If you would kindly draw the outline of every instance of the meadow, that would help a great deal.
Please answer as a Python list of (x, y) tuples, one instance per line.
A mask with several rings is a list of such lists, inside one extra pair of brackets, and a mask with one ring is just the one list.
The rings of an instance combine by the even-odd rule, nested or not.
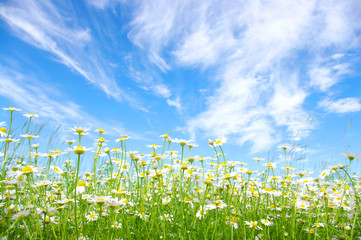
[[(77, 127), (72, 128), (74, 139), (67, 140), (67, 148), (40, 153), (38, 141), (42, 134), (35, 129), (32, 120), (38, 116), (34, 114), (24, 114), (24, 127), (13, 127), (14, 114), (20, 109), (10, 107), (5, 109), (9, 118), (0, 125), (1, 142), (0, 161), (1, 166), (0, 191), (0, 239), (165, 239), (361, 239), (361, 217), (360, 213), (361, 177), (351, 173), (353, 161), (358, 161), (361, 156), (350, 152), (343, 153), (349, 164), (331, 166), (316, 174), (311, 171), (294, 169), (287, 153), (291, 150), (291, 146), (283, 146), (284, 163), (280, 164), (260, 158), (253, 159), (258, 165), (257, 169), (248, 169), (246, 163), (228, 159), (223, 150), (225, 139), (209, 140), (207, 144), (214, 150), (214, 155), (210, 157), (193, 155), (195, 144), (186, 140), (172, 138), (166, 133), (150, 144), (148, 153), (131, 152), (127, 151), (128, 136), (122, 136), (116, 140), (108, 139), (103, 129), (92, 129)], [(82, 141), (90, 131), (95, 131), (97, 135), (94, 146), (83, 146)], [(81, 164), (91, 165), (90, 171), (86, 172), (82, 171)]]

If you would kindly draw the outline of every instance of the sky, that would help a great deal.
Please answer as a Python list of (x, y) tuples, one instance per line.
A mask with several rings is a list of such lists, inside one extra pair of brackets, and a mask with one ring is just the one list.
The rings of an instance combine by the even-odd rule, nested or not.
[[(102, 128), (106, 131), (105, 137), (112, 142), (125, 134), (129, 135), (128, 150), (149, 151), (144, 145), (156, 143), (162, 144), (161, 134), (168, 133), (171, 137), (192, 140), (199, 145), (191, 154), (212, 157), (213, 151), (208, 145), (208, 139), (227, 137), (224, 147), (228, 160), (248, 162), (252, 166), (252, 157), (259, 157), (278, 162), (280, 153), (278, 146), (286, 144), (294, 147), (291, 158), (303, 167), (314, 168), (345, 162), (342, 152), (361, 153), (361, 6), (357, 0), (340, 1), (294, 0), (215, 1), (209, 0), (196, 1), (186, 0), (160, 1), (137, 0), (133, 1), (113, 0), (48, 1), (44, 0), (2, 0), (0, 7), (0, 106), (21, 108), (17, 121), (26, 121), (22, 115), (29, 112), (38, 114), (41, 118), (34, 120), (39, 124), (47, 122), (49, 129), (61, 126), (63, 132), (59, 138), (71, 138), (69, 128), (74, 126)], [(8, 121), (9, 112), (1, 111), (0, 121)], [(97, 134), (87, 136), (90, 143)]]

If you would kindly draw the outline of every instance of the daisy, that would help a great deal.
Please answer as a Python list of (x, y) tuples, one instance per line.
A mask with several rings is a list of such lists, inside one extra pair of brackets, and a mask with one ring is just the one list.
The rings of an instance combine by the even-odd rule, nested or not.
[(38, 149), (39, 145), (39, 143), (35, 144), (30, 145), (35, 149)]
[(328, 176), (331, 175), (332, 171), (333, 170), (327, 169), (325, 170), (324, 170), (321, 172), (319, 177), (322, 179), (323, 179)]
[(52, 183), (51, 182), (46, 180), (47, 181), (40, 181), (36, 182), (33, 186), (36, 188), (40, 188), (48, 186)]
[(197, 212), (196, 217), (199, 219), (205, 218), (203, 217), (206, 215), (207, 211), (208, 210), (206, 210), (201, 206), (200, 210)]
[(65, 174), (64, 173), (64, 171), (58, 167), (51, 166), (51, 168), (55, 170), (55, 172), (61, 175)]
[(245, 225), (247, 225), (251, 228), (254, 228), (260, 230), (264, 230), (262, 228), (258, 226), (258, 222), (256, 221), (250, 221), (252, 222), (245, 221)]
[(221, 200), (217, 200), (205, 206), (205, 209), (209, 210), (218, 209), (222, 209), (228, 206)]
[(131, 138), (127, 135), (123, 135), (123, 139), (125, 140)]
[[(91, 196), (89, 195), (84, 195), (83, 193), (82, 198), (83, 200), (87, 200), (91, 199)], [(90, 201), (90, 203), (91, 203), (91, 202)]]
[(66, 142), (70, 145), (71, 145), (77, 140), (65, 140), (65, 142)]
[(105, 133), (104, 129), (100, 128), (93, 131), (96, 132), (97, 132), (101, 134), (105, 134)]
[(83, 181), (79, 181), (76, 188), (77, 195), (78, 193), (81, 194), (82, 194), (86, 192), (86, 183)]
[(106, 200), (107, 206), (112, 209), (114, 209), (120, 205), (122, 205), (117, 201), (119, 200), (112, 198), (110, 198)]
[(7, 129), (5, 127), (1, 127), (2, 126), (6, 123), (4, 122), (0, 122), (0, 133), (0, 137), (4, 137), (7, 136)]
[(31, 118), (40, 117), (38, 116), (40, 115), (29, 113), (27, 114), (22, 115), (29, 118)]
[(241, 168), (237, 170), (241, 173), (245, 173), (249, 170), (246, 168)]
[(203, 181), (204, 183), (205, 184), (209, 186), (213, 185), (215, 179), (213, 177), (209, 177)]
[(100, 205), (104, 204), (109, 198), (112, 198), (109, 196), (96, 196), (91, 199), (93, 203), (96, 203)]
[(191, 150), (191, 148), (198, 147), (198, 145), (193, 143), (188, 143), (187, 145)]
[(69, 150), (74, 151), (75, 154), (79, 155), (83, 154), (87, 151), (91, 150), (91, 149), (80, 146), (76, 146), (72, 149)]
[(43, 219), (38, 222), (42, 223), (45, 222), (47, 224), (51, 223), (55, 223), (56, 225), (55, 218), (55, 217), (44, 216), (46, 217), (44, 218), (43, 216)]
[(125, 195), (129, 195), (129, 192), (126, 191), (122, 189), (114, 190), (116, 189), (112, 190), (112, 193), (116, 193), (114, 194), (121, 196)]
[(119, 202), (119, 203), (124, 206), (131, 205), (129, 206), (134, 206), (134, 204), (127, 199), (126, 198), (122, 198)]
[(38, 168), (37, 167), (33, 167), (33, 166), (28, 165), (22, 168), (24, 169), (21, 170), (21, 174), (24, 175), (28, 175), (38, 171)]
[(77, 239), (80, 240), (88, 240), (91, 239), (85, 236), (81, 236)]
[(253, 160), (259, 162), (264, 160), (264, 158), (254, 157)]
[(18, 109), (13, 107), (10, 107), (6, 108), (2, 108), (3, 110), (7, 110), (11, 112), (17, 111), (21, 111), (21, 109)]
[(156, 149), (162, 147), (156, 144), (149, 144), (151, 145), (146, 145), (146, 147), (151, 148), (152, 148)]
[(238, 219), (236, 217), (231, 217), (228, 222), (227, 220), (226, 223), (227, 225), (229, 222), (234, 229), (238, 229), (239, 228), (238, 223)]
[(308, 201), (300, 200), (299, 199), (296, 203), (296, 208), (300, 208), (301, 209), (306, 210), (308, 209), (310, 204), (309, 203)]
[(266, 219), (262, 219), (261, 222), (263, 225), (268, 226), (272, 226), (273, 224), (273, 223)]
[(159, 216), (159, 219), (162, 220), (172, 222), (173, 220), (173, 215), (168, 214), (164, 214), (164, 216)]
[(118, 142), (122, 142), (126, 139), (123, 137), (119, 137), (121, 138), (118, 138), (114, 141)]
[(342, 153), (340, 154), (346, 157), (351, 161), (355, 159), (357, 159), (361, 158), (361, 155), (359, 154), (354, 154), (350, 152), (344, 152), (346, 153)]
[(175, 138), (173, 141), (173, 142), (178, 143), (182, 146), (184, 146), (188, 144), (191, 144), (192, 140), (188, 140), (180, 139)]
[(14, 143), (19, 143), (20, 141), (20, 139), (4, 138), (6, 139), (0, 139), (1, 142), (9, 143), (13, 142)]
[(136, 214), (142, 219), (146, 221), (148, 219), (149, 215), (147, 215), (143, 212)]
[(223, 137), (224, 138), (216, 139), (215, 143), (214, 141), (214, 146), (221, 146), (225, 143), (227, 142), (227, 138)]
[(194, 201), (190, 198), (189, 197), (185, 197), (184, 202), (189, 203), (193, 209), (193, 202), (191, 201)]
[(276, 148), (283, 149), (285, 152), (289, 147), (290, 149), (290, 145), (286, 144), (282, 144), (280, 145)]
[(98, 216), (93, 210), (90, 214), (85, 216), (85, 218), (89, 221), (94, 221), (98, 220)]
[(320, 228), (322, 227), (323, 229), (324, 225), (323, 223), (315, 223), (313, 226), (313, 227)]
[(116, 221), (110, 226), (113, 228), (118, 228), (116, 229), (122, 228), (122, 224)]
[(17, 213), (17, 214), (12, 217), (12, 220), (19, 220), (30, 214), (30, 211), (28, 210), (23, 210), (25, 211), (21, 211)]
[(74, 128), (70, 128), (70, 130), (75, 132), (75, 134), (83, 135), (87, 135), (89, 133), (87, 133), (90, 129), (91, 128), (76, 127), (72, 127)]
[(275, 169), (276, 167), (276, 163), (272, 162), (268, 163), (262, 165), (265, 166), (269, 168)]
[(166, 197), (162, 199), (162, 204), (165, 206), (169, 204), (171, 200), (171, 198), (170, 197)]
[(167, 138), (165, 139), (169, 138), (169, 134), (165, 133), (165, 134), (158, 136), (160, 137)]

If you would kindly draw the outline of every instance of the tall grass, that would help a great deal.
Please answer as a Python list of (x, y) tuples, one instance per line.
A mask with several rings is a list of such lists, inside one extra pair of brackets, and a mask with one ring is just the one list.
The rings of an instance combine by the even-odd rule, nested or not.
[[(10, 120), (1, 127), (1, 160), (0, 239), (357, 239), (361, 238), (360, 204), (361, 182), (360, 176), (351, 175), (352, 162), (357, 161), (360, 155), (349, 153), (344, 154), (350, 162), (347, 166), (340, 164), (322, 171), (319, 175), (313, 176), (307, 171), (298, 171), (289, 165), (287, 157), (288, 147), (284, 146), (285, 161), (282, 167), (259, 158), (254, 159), (258, 162), (257, 171), (248, 169), (241, 163), (227, 160), (222, 147), (225, 139), (210, 140), (208, 144), (215, 152), (215, 158), (192, 156), (192, 148), (196, 146), (187, 140), (172, 139), (166, 134), (162, 135), (162, 143), (149, 145), (151, 153), (143, 154), (126, 151), (128, 136), (120, 137), (114, 144), (115, 148), (107, 147), (103, 129), (98, 129), (95, 148), (91, 149), (82, 145), (82, 139), (90, 129), (76, 127), (72, 129), (78, 140), (68, 140), (68, 148), (45, 153), (38, 153), (39, 145), (35, 143), (39, 135), (30, 135), (32, 127), (31, 121), (37, 115), (27, 115), (26, 129), (19, 139), (12, 138), (12, 125), (14, 108), (6, 108), (10, 113)], [(80, 161), (92, 166), (92, 171), (83, 173), (80, 169)], [(171, 148), (181, 149), (180, 155)]]

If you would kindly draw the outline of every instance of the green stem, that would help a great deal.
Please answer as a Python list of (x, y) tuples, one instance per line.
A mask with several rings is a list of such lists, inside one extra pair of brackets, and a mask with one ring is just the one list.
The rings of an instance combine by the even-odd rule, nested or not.
[(78, 229), (77, 214), (77, 193), (76, 189), (78, 178), (79, 172), (80, 158), (80, 154), (78, 154), (77, 163), (76, 174), (74, 186), (75, 186), (75, 190), (74, 207), (74, 211), (76, 234), (77, 240), (79, 237)]

